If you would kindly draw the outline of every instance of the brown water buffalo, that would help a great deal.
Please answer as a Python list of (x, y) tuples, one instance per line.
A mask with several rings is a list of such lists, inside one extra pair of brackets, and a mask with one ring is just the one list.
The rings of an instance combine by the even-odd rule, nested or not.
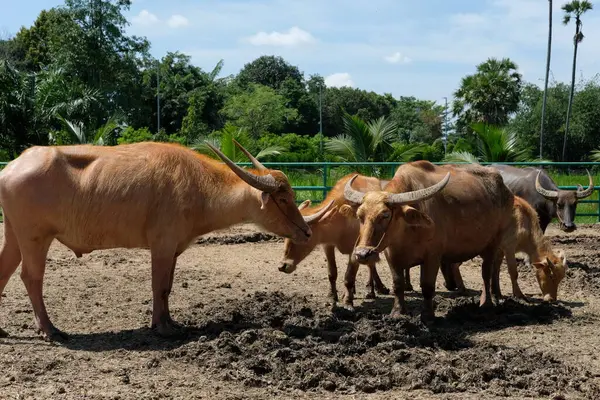
[[(560, 249), (554, 251), (549, 238), (545, 236), (540, 226), (537, 214), (531, 205), (522, 198), (515, 195), (512, 222), (510, 228), (506, 231), (502, 246), (512, 284), (513, 296), (520, 298), (525, 298), (518, 284), (518, 277), (517, 264), (514, 255), (519, 252), (526, 253), (535, 270), (537, 281), (545, 301), (556, 301), (558, 287), (565, 275), (567, 264), (565, 251)], [(493, 286), (492, 290), (497, 297), (501, 297), (499, 282), (500, 269), (503, 256), (499, 255), (494, 264)]]
[[(335, 248), (345, 255), (349, 255), (346, 275), (357, 269), (359, 264), (352, 258), (352, 252), (358, 236), (359, 228), (358, 221), (344, 217), (337, 212), (337, 208), (345, 204), (344, 193), (344, 187), (346, 183), (354, 174), (350, 174), (341, 178), (334, 186), (320, 205), (309, 207), (310, 201), (303, 202), (299, 208), (305, 219), (311, 218), (309, 224), (313, 233), (310, 239), (303, 244), (286, 239), (284, 243), (284, 256), (279, 270), (286, 273), (291, 273), (295, 271), (299, 263), (311, 253), (317, 245), (322, 244), (327, 261), (330, 286), (330, 296), (334, 302), (338, 301), (336, 284), (337, 278), (337, 266), (335, 258)], [(367, 298), (375, 298), (375, 290), (381, 294), (389, 294), (389, 291), (382, 282), (376, 270), (376, 262), (368, 264), (369, 274), (367, 287), (368, 291)], [(362, 190), (379, 190), (389, 181), (381, 181), (377, 178), (358, 175), (353, 185)]]
[[(385, 250), (392, 275), (395, 300), (391, 315), (397, 316), (406, 312), (403, 289), (404, 285), (403, 270), (421, 264), (421, 287), (424, 300), (423, 318), (428, 319), (434, 316), (433, 299), (437, 274), (441, 264), (458, 263), (479, 256), (483, 257), (482, 274), (484, 285), (480, 301), (481, 305), (492, 305), (490, 291), (493, 263), (499, 252), (502, 238), (511, 218), (513, 207), (513, 194), (504, 184), (501, 175), (492, 168), (475, 165), (460, 168), (450, 165), (436, 166), (426, 161), (418, 161), (401, 165), (390, 182), (380, 191), (363, 192), (353, 188), (353, 178), (346, 184), (345, 199), (354, 206), (342, 206), (339, 211), (350, 217), (355, 216), (360, 221), (360, 237), (353, 251), (357, 261), (364, 264), (378, 260), (380, 252)], [(352, 297), (345, 299), (347, 307), (352, 307)], [(348, 284), (353, 284), (352, 277), (348, 277)]]
[(537, 213), (543, 233), (553, 218), (557, 218), (561, 229), (566, 232), (576, 231), (575, 217), (578, 200), (588, 197), (593, 193), (594, 187), (593, 179), (588, 170), (589, 186), (585, 189), (579, 185), (578, 190), (561, 190), (545, 171), (531, 167), (521, 168), (505, 165), (490, 165), (500, 172), (507, 187), (516, 195), (527, 201)]
[(246, 221), (254, 222), (272, 232), (302, 242), (310, 239), (311, 231), (295, 204), (295, 196), (286, 176), (280, 171), (267, 169), (236, 143), (250, 158), (257, 170), (248, 171), (236, 165), (217, 149), (212, 148), (226, 165), (179, 145), (147, 142), (109, 147), (83, 145), (30, 148), (8, 164), (0, 174), (0, 203), (4, 212), (4, 240), (0, 253), (0, 294), (22, 260), (21, 277), (30, 298), (38, 328), (48, 339), (65, 339), (66, 335), (57, 329), (49, 319), (42, 294), (46, 257), (51, 244), (55, 238), (79, 256), (96, 250), (115, 248), (141, 248), (150, 249), (153, 299), (152, 326), (161, 336), (179, 332), (179, 327), (170, 316), (168, 298), (172, 288), (174, 270), (178, 256), (200, 235)]

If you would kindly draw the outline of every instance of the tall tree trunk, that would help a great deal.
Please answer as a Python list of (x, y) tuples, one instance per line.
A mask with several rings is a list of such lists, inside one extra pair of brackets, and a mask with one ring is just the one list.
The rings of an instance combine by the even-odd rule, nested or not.
[(576, 64), (577, 54), (580, 23), (579, 18), (576, 21), (576, 31), (574, 41), (574, 49), (572, 70), (571, 85), (568, 106), (563, 144), (562, 161), (565, 161), (566, 148), (566, 144), (569, 126), (570, 121), (570, 117), (572, 106), (572, 102), (574, 95), (574, 90), (576, 70)]
[(551, 56), (552, 30), (552, 0), (548, 0), (549, 4), (549, 28), (548, 35), (547, 56), (544, 87), (541, 117), (540, 140), (540, 146), (539, 155), (540, 161), (543, 157), (543, 139), (545, 119), (545, 115), (547, 98), (547, 94), (549, 75)]

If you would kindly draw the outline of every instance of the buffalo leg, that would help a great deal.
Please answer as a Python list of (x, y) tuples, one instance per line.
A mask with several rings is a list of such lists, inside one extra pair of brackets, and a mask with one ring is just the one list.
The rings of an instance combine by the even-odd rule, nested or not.
[(350, 259), (346, 270), (344, 284), (345, 282), (345, 293), (343, 303), (345, 307), (351, 310), (353, 309), (353, 304), (355, 285), (356, 276), (359, 268), (359, 263)]
[(526, 299), (519, 286), (518, 281), (518, 272), (517, 263), (515, 258), (514, 253), (506, 253), (506, 260), (512, 286), (513, 296), (520, 299)]
[(69, 337), (53, 325), (48, 315), (43, 298), (43, 280), (45, 271), (46, 257), (53, 238), (49, 237), (43, 238), (39, 238), (32, 239), (19, 240), (20, 245), (22, 252), (23, 261), (21, 273), (21, 278), (25, 286), (31, 302), (34, 311), (35, 321), (38, 331), (42, 332), (45, 339), (52, 341), (60, 341), (65, 340)]
[(168, 303), (168, 299), (172, 283), (172, 274), (174, 274), (174, 269), (176, 261), (175, 254), (173, 253), (166, 255), (155, 250), (151, 250), (153, 303), (152, 324), (152, 328), (156, 330), (160, 336), (171, 336), (177, 333), (177, 327), (174, 323), (170, 315)]
[(384, 285), (377, 271), (376, 264), (372, 264), (374, 265), (370, 266), (370, 271), (372, 275), (372, 283), (377, 293), (386, 295), (390, 293), (389, 289)]
[[(0, 298), (7, 284), (17, 268), (21, 261), (21, 253), (16, 236), (9, 221), (5, 215), (4, 222), (4, 240), (0, 252)], [(0, 337), (6, 337), (8, 334), (0, 327)]]
[(414, 290), (411, 283), (410, 274), (410, 268), (406, 268), (405, 270), (404, 268), (404, 290), (407, 291), (412, 291)]
[(482, 265), (482, 270), (483, 288), (480, 299), (480, 307), (486, 307), (493, 306), (492, 298), (491, 293), (491, 285), (492, 277), (494, 274), (494, 261), (497, 255), (497, 249), (488, 251), (485, 255), (482, 255), (483, 262)]
[(368, 269), (368, 282), (366, 286), (367, 288), (367, 294), (365, 295), (365, 299), (374, 299), (376, 298), (375, 291), (374, 274), (375, 264), (372, 263), (367, 265)]
[(385, 249), (386, 255), (392, 277), (393, 284), (394, 302), (392, 310), (390, 314), (392, 318), (398, 318), (403, 314), (407, 314), (406, 304), (404, 297), (404, 266), (402, 263), (402, 255), (399, 254), (389, 253), (389, 249)]
[(436, 259), (426, 260), (421, 266), (420, 283), (423, 296), (424, 306), (423, 304), (422, 320), (428, 320), (433, 319), (435, 315), (435, 311), (433, 299), (435, 292), (435, 284), (439, 268), (440, 268), (440, 261)]
[(338, 274), (336, 261), (335, 256), (335, 247), (330, 245), (324, 245), (324, 250), (327, 262), (329, 283), (330, 283), (330, 289), (329, 296), (335, 304), (338, 300), (338, 297), (336, 285)]
[(449, 265), (449, 267), (451, 271), (452, 276), (456, 285), (456, 289), (458, 293), (464, 293), (466, 292), (466, 288), (464, 284), (460, 270), (460, 267), (461, 263), (454, 263)]
[(504, 253), (500, 252), (494, 257), (492, 268), (492, 278), (491, 287), (492, 293), (495, 298), (497, 302), (502, 298), (500, 283), (500, 273), (502, 261), (504, 257)]
[(458, 288), (452, 269), (452, 265), (451, 263), (443, 262), (441, 265), (440, 269), (445, 282), (444, 283), (445, 286), (447, 290), (452, 291), (456, 290)]

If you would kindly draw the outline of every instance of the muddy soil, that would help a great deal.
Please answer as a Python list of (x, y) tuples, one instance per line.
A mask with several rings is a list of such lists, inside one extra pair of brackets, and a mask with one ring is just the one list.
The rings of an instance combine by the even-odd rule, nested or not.
[[(11, 336), (0, 339), (0, 399), (156, 399), (221, 398), (226, 399), (305, 398), (516, 399), (600, 399), (600, 226), (580, 226), (578, 231), (567, 235), (551, 227), (548, 233), (555, 247), (566, 249), (569, 267), (557, 304), (542, 303), (533, 272), (521, 264), (519, 281), (530, 302), (507, 299), (490, 311), (480, 310), (477, 304), (481, 282), (478, 258), (460, 268), (470, 293), (463, 297), (447, 291), (438, 276), (436, 321), (426, 326), (418, 318), (422, 302), (418, 283), (419, 267), (410, 271), (416, 292), (406, 293), (410, 315), (397, 320), (389, 318), (393, 297), (380, 295), (374, 300), (365, 300), (366, 268), (359, 270), (355, 313), (333, 306), (327, 297), (328, 284), (324, 255), (319, 247), (290, 276), (276, 271), (284, 249), (280, 239), (246, 224), (202, 238), (180, 257), (170, 302), (173, 317), (188, 328), (180, 339), (158, 339), (148, 327), (152, 310), (148, 251), (120, 250), (96, 252), (78, 259), (59, 243), (54, 244), (48, 257), (44, 297), (54, 324), (71, 335), (67, 343), (45, 343), (33, 329), (31, 305), (17, 271), (9, 283), (0, 303), (0, 324)], [(385, 285), (392, 287), (386, 261), (377, 266)], [(504, 267), (501, 276), (503, 294), (510, 296), (510, 281)], [(347, 257), (337, 254), (339, 273), (343, 277)], [(338, 279), (338, 292), (342, 292), (342, 279)]]

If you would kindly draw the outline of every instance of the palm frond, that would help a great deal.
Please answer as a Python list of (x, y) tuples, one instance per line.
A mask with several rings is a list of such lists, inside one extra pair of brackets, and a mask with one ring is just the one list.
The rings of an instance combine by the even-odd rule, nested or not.
[(466, 163), (479, 164), (479, 160), (476, 156), (469, 152), (465, 151), (459, 151), (455, 152), (448, 153), (444, 158), (443, 162), (455, 163), (459, 162), (460, 163)]
[(600, 149), (598, 149), (593, 151), (592, 152), (590, 157), (593, 161), (600, 162)]
[(283, 146), (270, 146), (259, 151), (255, 156), (256, 159), (262, 159), (266, 157), (271, 156), (279, 155), (286, 151), (286, 148)]
[(355, 143), (353, 138), (346, 134), (342, 134), (335, 137), (328, 141), (325, 145), (326, 150), (340, 158), (342, 160), (348, 162), (356, 162), (360, 161), (356, 153), (356, 148)]

